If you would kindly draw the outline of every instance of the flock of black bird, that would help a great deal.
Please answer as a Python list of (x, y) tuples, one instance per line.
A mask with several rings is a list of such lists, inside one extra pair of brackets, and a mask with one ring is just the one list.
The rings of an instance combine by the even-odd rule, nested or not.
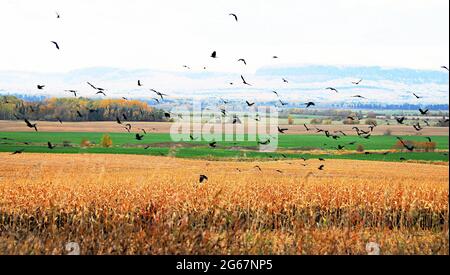
[[(334, 131), (332, 134), (330, 131), (318, 128), (313, 129), (304, 124), (306, 131), (316, 131), (316, 133), (324, 133), (327, 138), (331, 138), (337, 140), (342, 136), (347, 136), (343, 131)], [(361, 129), (356, 126), (352, 128), (360, 138), (369, 139), (374, 129), (377, 125), (372, 124), (368, 126), (368, 130)], [(149, 90), (154, 93), (156, 97), (152, 98), (157, 104), (162, 102), (167, 94), (161, 92), (154, 89)], [(107, 89), (95, 86), (93, 83), (87, 82), (88, 85), (95, 90), (95, 95), (101, 95), (106, 96)], [(120, 117), (116, 117), (116, 122), (121, 125), (124, 125), (124, 129), (130, 133), (133, 126), (129, 123), (124, 124)], [(38, 132), (37, 123), (31, 123), (26, 117), (22, 118), (28, 127)], [(405, 143), (403, 139), (396, 137), (409, 152), (415, 150), (414, 146)], [(144, 136), (147, 132), (143, 129), (139, 128), (139, 132), (142, 130), (143, 134), (135, 133), (135, 140), (143, 140)], [(289, 104), (281, 99), (278, 92), (274, 90), (272, 93), (276, 95), (281, 106), (285, 106)], [(406, 117), (394, 117), (398, 124), (404, 124)], [(419, 122), (413, 125), (415, 131), (420, 131), (424, 129)], [(232, 124), (241, 123), (241, 121), (237, 115), (233, 115)], [(253, 86), (241, 75), (240, 77), (243, 85)], [(334, 87), (328, 87), (324, 89), (335, 93), (339, 93), (338, 89)], [(264, 141), (256, 141), (260, 145), (267, 145), (271, 142), (270, 138)], [(305, 109), (317, 105), (313, 102), (305, 102)], [(277, 127), (280, 134), (284, 134), (290, 129)], [(205, 175), (200, 175), (199, 182), (202, 183), (209, 178)], [(65, 91), (71, 93), (77, 98), (78, 91), (70, 89)], [(429, 112), (428, 108), (424, 110), (420, 108), (419, 111), (421, 115), (425, 115)], [(217, 141), (210, 142), (208, 147), (217, 148)], [(250, 102), (246, 100), (247, 107), (254, 107), (256, 102)], [(227, 115), (226, 108), (220, 108), (223, 118)], [(51, 41), (57, 50), (61, 49), (57, 41)], [(217, 51), (213, 51), (210, 56), (214, 59), (218, 58)], [(364, 79), (350, 82), (354, 85), (360, 85)], [(236, 62), (241, 62), (247, 66), (247, 61), (243, 58), (239, 58)], [(164, 112), (165, 118), (171, 118), (172, 112)], [(236, 22), (238, 22), (238, 16), (234, 13), (228, 14), (233, 17)], [(57, 146), (48, 141), (48, 148), (53, 149)], [(340, 150), (344, 149), (347, 144), (343, 145), (341, 144), (335, 149)], [(79, 110), (75, 110), (78, 117), (83, 117), (83, 114)], [(11, 154), (21, 154), (25, 149), (20, 149)], [(141, 87), (144, 86), (141, 80), (137, 80), (137, 86)], [(42, 90), (47, 86), (38, 84), (37, 89)], [(418, 99), (423, 98), (411, 91), (411, 94)], [(355, 95), (351, 97), (365, 99), (362, 95)], [(281, 81), (287, 84), (290, 82), (286, 79), (282, 77)], [(230, 102), (221, 98), (222, 103), (226, 105)], [(325, 165), (321, 164), (317, 169), (324, 170)], [(448, 66), (441, 66), (441, 68), (449, 71)], [(124, 113), (122, 117), (126, 122), (128, 119)], [(429, 127), (429, 123), (426, 119), (422, 121)], [(59, 19), (61, 18), (60, 14), (56, 12), (56, 18)], [(358, 118), (349, 116), (347, 119), (354, 120)], [(89, 112), (96, 112), (97, 110), (89, 108)], [(190, 138), (192, 141), (196, 140), (191, 133)], [(263, 170), (258, 165), (254, 167), (261, 171)], [(188, 65), (183, 65), (184, 68), (191, 69)], [(354, 145), (356, 141), (348, 143), (348, 145)], [(278, 59), (278, 56), (274, 55), (272, 59)], [(321, 161), (326, 161), (322, 158), (317, 158)], [(15, 114), (16, 119), (21, 118)], [(254, 120), (259, 121), (259, 116)], [(426, 139), (431, 142), (431, 137)], [(228, 84), (232, 85), (235, 83), (231, 82)], [(281, 169), (276, 171), (282, 173)], [(146, 146), (145, 149), (147, 149), (151, 146)], [(399, 160), (406, 160), (403, 157)], [(370, 154), (370, 152), (365, 152), (365, 154)], [(390, 152), (384, 152), (385, 155)], [(61, 124), (62, 120), (58, 119)], [(123, 99), (128, 100), (124, 96)], [(181, 113), (177, 116), (181, 117)], [(448, 122), (447, 118), (444, 122)], [(301, 158), (305, 161), (307, 159)]]

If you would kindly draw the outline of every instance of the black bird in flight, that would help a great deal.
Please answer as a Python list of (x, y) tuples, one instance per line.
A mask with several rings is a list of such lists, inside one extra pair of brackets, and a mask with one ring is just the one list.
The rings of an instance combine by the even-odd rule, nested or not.
[(278, 125), (277, 129), (278, 127), (278, 132), (284, 134), (285, 132), (286, 131), (289, 129), (285, 128), (280, 128)]
[(260, 166), (258, 165), (254, 166), (254, 168), (257, 168), (261, 173), (262, 170)]
[(54, 145), (49, 141), (48, 141), (47, 145), (49, 149), (53, 149), (57, 146)]
[(230, 13), (229, 16), (233, 16), (236, 22), (238, 22), (238, 18), (236, 14), (232, 13)]
[(259, 145), (268, 145), (270, 143), (270, 139), (267, 139), (267, 140), (263, 142), (259, 141), (258, 142)]
[(446, 70), (449, 71), (449, 68), (446, 66), (441, 66), (441, 68)]
[(138, 132), (135, 136), (136, 139), (138, 140), (142, 140), (144, 136), (145, 135), (139, 135)]
[(103, 91), (99, 91), (95, 93), (98, 94), (103, 94), (105, 97), (106, 95)]
[(429, 141), (427, 142), (432, 142), (431, 138), (430, 137), (426, 137), (426, 139)]
[(319, 161), (324, 161), (326, 160), (322, 158), (318, 158)]
[(208, 177), (205, 175), (200, 175), (199, 179), (199, 183), (203, 183), (203, 181), (208, 180)]
[(36, 123), (32, 124), (31, 125), (30, 121), (27, 121), (29, 120), (25, 118), (24, 121), (29, 128), (34, 128), (37, 133), (38, 129), (37, 131), (37, 125)]
[(403, 161), (407, 160), (403, 157), (400, 157), (401, 162), (402, 161)]
[(417, 95), (417, 94), (413, 92), (412, 94), (418, 99), (422, 98), (422, 97)]
[(166, 112), (164, 112), (165, 119), (166, 118), (170, 118), (171, 117), (170, 113)]
[(282, 106), (285, 106), (289, 104), (287, 102), (283, 102), (280, 98), (279, 101)]
[(359, 85), (362, 81), (363, 79), (358, 80), (360, 81), (353, 82), (351, 83), (355, 85)]
[(147, 134), (146, 130), (142, 128), (143, 129), (139, 129), (145, 134)]
[(73, 93), (76, 98), (77, 95), (77, 91), (75, 90), (64, 90), (67, 92)]
[(430, 126), (429, 122), (427, 121), (429, 120), (424, 120), (423, 122), (428, 126)]
[(248, 83), (247, 83), (243, 76), (241, 74), (241, 78), (243, 82), (243, 84), (250, 86), (252, 85)]
[(140, 80), (138, 80), (137, 84), (138, 82), (138, 86), (143, 86)]
[(324, 169), (324, 165), (323, 164), (318, 167), (319, 170), (323, 170)]
[(311, 106), (315, 106), (315, 103), (313, 102), (308, 102), (303, 104), (307, 106), (305, 107), (307, 108)]
[(242, 58), (237, 61), (240, 62), (240, 61), (244, 63), (244, 65), (248, 65), (247, 64), (245, 60), (246, 59), (242, 59)]
[(126, 129), (128, 133), (130, 133), (132, 126), (130, 123), (127, 123), (124, 128)]
[(119, 116), (116, 116), (116, 120), (118, 124), (122, 124), (121, 120), (120, 120)]
[(211, 58), (217, 58), (217, 54), (216, 51), (213, 51), (211, 55)]
[(234, 115), (233, 118), (232, 124), (237, 124), (235, 123), (241, 124), (242, 124), (242, 123), (238, 116), (236, 115)]
[(340, 133), (344, 136), (347, 136), (347, 134), (340, 130), (335, 132), (335, 133), (338, 132), (336, 133)]
[(276, 172), (281, 173), (283, 173), (283, 171), (277, 169)]
[(422, 110), (420, 107), (419, 110), (422, 115), (426, 115), (427, 114), (429, 110), (428, 109)]
[(282, 81), (285, 83), (289, 83), (288, 80), (287, 80), (284, 78), (282, 78)]
[(103, 88), (97, 87), (92, 84), (89, 82), (87, 82), (88, 85), (92, 87), (92, 88), (97, 90), (100, 91), (105, 91), (105, 89)]
[(149, 90), (155, 93), (159, 96), (160, 96), (161, 100), (163, 100), (163, 96), (167, 96), (168, 95), (157, 91), (155, 89), (151, 89)]
[(37, 88), (40, 90), (44, 89), (45, 85), (37, 85)]
[(277, 91), (276, 92), (275, 90), (271, 92), (273, 93), (278, 97), (279, 97), (279, 93), (278, 95)]
[(368, 99), (360, 95), (354, 95), (356, 96), (351, 96), (353, 97), (365, 99)]
[(216, 148), (217, 144), (216, 146), (217, 142), (214, 141), (214, 142), (209, 143), (209, 146), (213, 148)]
[(159, 99), (155, 98), (151, 98), (156, 101), (157, 105), (158, 104), (160, 103)]
[(190, 136), (190, 140), (193, 141), (197, 140), (198, 138), (199, 137), (194, 138), (194, 137), (191, 133)]
[(128, 119), (125, 113), (122, 113), (122, 116), (124, 120), (128, 120)]
[(77, 110), (76, 112), (79, 117), (82, 118), (83, 117), (81, 113)]
[(246, 101), (246, 103), (248, 106), (249, 107), (253, 106), (255, 103), (256, 102), (251, 103), (248, 101)]
[(336, 149), (341, 150), (345, 148), (345, 146), (339, 145), (338, 145), (338, 148)]
[(396, 120), (399, 124), (403, 124), (403, 122), (405, 119), (405, 117), (397, 118), (398, 117), (395, 118)]
[(191, 69), (189, 66), (185, 65), (183, 65), (183, 67), (189, 70)]
[(57, 119), (60, 123), (61, 125), (63, 123), (61, 119), (62, 118), (57, 117)]
[(150, 148), (150, 145), (148, 145), (143, 148), (146, 150)]
[(58, 20), (60, 18), (60, 14), (57, 12), (55, 12), (57, 17)]
[(397, 138), (405, 148), (409, 151), (413, 151), (415, 147), (413, 145), (409, 145), (404, 142), (402, 138), (398, 137)]
[(421, 131), (423, 129), (420, 125), (419, 123), (415, 124), (413, 126), (416, 131)]
[(57, 42), (53, 41), (50, 42), (53, 43), (58, 50), (60, 50), (60, 48)]
[(310, 131), (310, 130), (305, 123), (304, 125), (303, 123), (304, 128), (305, 126), (306, 131)]
[(335, 91), (337, 94), (338, 92), (338, 90), (336, 88), (330, 87), (325, 88), (328, 90)]
[(356, 141), (354, 141), (347, 144), (352, 145), (356, 144)]
[(15, 151), (10, 155), (20, 154), (23, 153), (24, 149), (20, 149)]

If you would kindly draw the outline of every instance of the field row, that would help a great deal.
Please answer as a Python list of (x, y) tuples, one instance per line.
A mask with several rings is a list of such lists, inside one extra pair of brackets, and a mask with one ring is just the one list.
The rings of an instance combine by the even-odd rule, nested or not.
[[(276, 141), (278, 148), (275, 152), (260, 152), (257, 141), (218, 141), (215, 148), (210, 148), (207, 141), (196, 141), (172, 142), (170, 134), (156, 133), (144, 135), (142, 140), (135, 140), (135, 134), (129, 133), (113, 133), (109, 134), (112, 142), (111, 147), (105, 148), (100, 145), (104, 133), (76, 133), (24, 132), (0, 132), (0, 152), (12, 152), (22, 149), (26, 152), (43, 153), (96, 153), (129, 154), (185, 157), (190, 158), (232, 158), (236, 159), (257, 158), (276, 159), (315, 158), (319, 155), (324, 158), (395, 161), (404, 160), (415, 160), (448, 161), (448, 137), (440, 136), (433, 136), (429, 138), (436, 144), (435, 152), (401, 152), (396, 148), (392, 150), (398, 141), (396, 137), (390, 136), (374, 136), (367, 139), (351, 136), (344, 136), (336, 140), (320, 135), (279, 135)], [(426, 137), (416, 136), (402, 136), (404, 140), (423, 142), (427, 141)], [(56, 147), (50, 150), (47, 146), (48, 140)], [(233, 140), (233, 136), (227, 136), (223, 139)], [(337, 146), (344, 146), (340, 151)], [(243, 138), (248, 140), (248, 135)], [(363, 148), (359, 152), (355, 150)]]

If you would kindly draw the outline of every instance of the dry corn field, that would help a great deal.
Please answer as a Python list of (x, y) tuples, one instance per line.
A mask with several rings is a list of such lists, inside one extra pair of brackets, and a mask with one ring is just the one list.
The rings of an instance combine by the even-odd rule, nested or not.
[[(27, 154), (15, 155), (0, 153), (0, 254), (66, 254), (65, 243), (78, 242), (82, 254), (367, 254), (365, 247), (368, 242), (378, 242), (382, 254), (449, 254), (448, 215), (449, 174), (447, 164), (388, 163), (368, 161), (332, 160), (245, 162), (190, 160), (162, 157), (113, 155)], [(208, 175), (208, 180), (199, 185), (200, 174)], [(321, 164), (325, 165), (323, 172), (316, 168)]]

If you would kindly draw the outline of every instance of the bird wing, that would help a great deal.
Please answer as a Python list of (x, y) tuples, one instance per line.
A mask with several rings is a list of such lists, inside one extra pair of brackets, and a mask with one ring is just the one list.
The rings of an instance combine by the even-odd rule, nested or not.
[(86, 83), (92, 87), (92, 88), (97, 89), (94, 85), (89, 82)]

